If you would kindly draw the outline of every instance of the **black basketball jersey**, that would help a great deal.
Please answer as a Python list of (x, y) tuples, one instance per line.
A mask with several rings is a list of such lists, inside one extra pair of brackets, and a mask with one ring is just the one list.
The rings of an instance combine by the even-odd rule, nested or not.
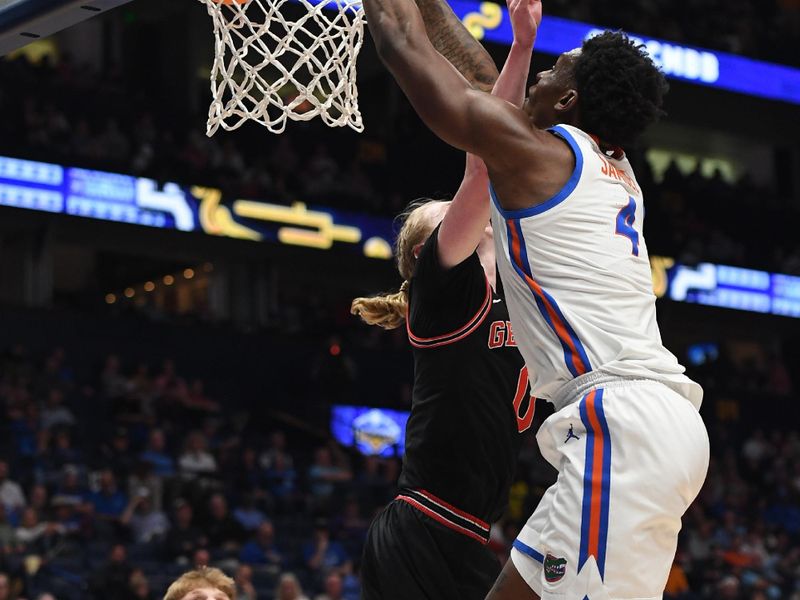
[(408, 334), (413, 350), (415, 366), (412, 408), (406, 431), (406, 452), (399, 484), (401, 488), (422, 489), (489, 523), (495, 521), (505, 509), (518, 455), (520, 432), (529, 428), (534, 406), (529, 406), (527, 372), (516, 346), (505, 301), (491, 289), (476, 252), (452, 269), (441, 268), (437, 254), (438, 227), (421, 250), (409, 289)]

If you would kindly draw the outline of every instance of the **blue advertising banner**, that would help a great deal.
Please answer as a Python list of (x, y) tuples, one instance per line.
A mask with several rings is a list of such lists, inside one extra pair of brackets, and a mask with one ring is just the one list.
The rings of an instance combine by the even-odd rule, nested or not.
[(651, 257), (655, 292), (658, 297), (665, 297), (674, 301), (789, 317), (800, 318), (800, 277), (709, 263), (701, 263), (695, 266), (676, 264), (671, 258)]
[[(640, 35), (634, 32), (626, 32), (633, 38), (644, 44), (655, 61), (669, 78), (718, 89), (800, 105), (800, 69), (753, 59), (724, 52), (699, 48)], [(473, 36), (479, 40), (508, 45), (513, 42), (513, 33), (505, 3), (485, 2), (477, 0), (449, 0), (449, 4)], [(582, 22), (546, 15), (537, 36), (535, 52), (557, 55), (580, 46), (585, 39), (602, 32), (604, 28)], [(329, 3), (337, 8), (341, 2), (355, 9), (361, 6), (359, 0), (308, 0), (314, 4)]]
[(391, 260), (393, 234), (391, 220), (307, 205), (301, 202), (286, 205), (246, 199), (226, 199), (218, 189), (199, 186), (183, 186), (169, 182), (162, 185), (150, 179), (5, 157), (0, 157), (0, 205), (188, 232), (199, 231), (207, 234), (256, 241), (269, 241), (326, 250), (336, 246), (349, 247), (371, 258)]
[[(758, 97), (800, 104), (800, 69), (756, 60), (732, 54), (693, 47), (648, 37), (629, 32), (631, 36), (644, 43), (656, 63), (660, 65), (668, 77), (692, 83)], [(450, 0), (451, 7), (476, 39), (510, 45), (513, 40), (513, 34), (506, 7), (492, 2), (479, 2), (472, 0)], [(535, 51), (557, 55), (580, 46), (585, 39), (603, 31), (603, 29), (586, 23), (545, 15), (537, 39)]]
[[(391, 260), (394, 235), (391, 220), (295, 202), (290, 205), (247, 199), (225, 199), (219, 189), (197, 186), (182, 186), (171, 182), (160, 184), (150, 179), (0, 156), (0, 206), (62, 214), (174, 230), (326, 250), (334, 248), (350, 249), (370, 258)], [(800, 277), (708, 263), (691, 266), (677, 264), (670, 258), (651, 256), (654, 290), (657, 296), (675, 301), (800, 318)]]

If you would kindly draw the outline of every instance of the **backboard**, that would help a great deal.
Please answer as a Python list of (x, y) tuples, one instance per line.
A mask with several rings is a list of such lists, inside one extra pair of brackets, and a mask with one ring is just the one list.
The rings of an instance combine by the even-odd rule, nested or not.
[(0, 56), (5, 55), (38, 39), (46, 37), (89, 18), (126, 3), (131, 0), (0, 0)]

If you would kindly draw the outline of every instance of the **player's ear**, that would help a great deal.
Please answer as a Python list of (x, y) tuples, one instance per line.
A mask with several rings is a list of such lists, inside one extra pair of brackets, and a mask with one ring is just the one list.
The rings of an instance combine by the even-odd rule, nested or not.
[(572, 110), (577, 106), (578, 96), (577, 90), (573, 89), (567, 89), (561, 96), (555, 106), (556, 111), (560, 113), (568, 112)]
[(414, 258), (416, 259), (418, 258), (422, 248), (424, 245), (424, 243), (419, 243), (414, 246), (412, 250)]

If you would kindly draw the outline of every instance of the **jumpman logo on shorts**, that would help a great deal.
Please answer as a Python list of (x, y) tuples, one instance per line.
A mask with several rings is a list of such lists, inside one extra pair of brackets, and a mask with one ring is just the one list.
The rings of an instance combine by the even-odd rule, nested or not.
[(574, 433), (573, 425), (571, 423), (570, 426), (568, 433), (564, 443), (567, 443), (570, 439), (574, 439), (578, 440), (581, 438)]

